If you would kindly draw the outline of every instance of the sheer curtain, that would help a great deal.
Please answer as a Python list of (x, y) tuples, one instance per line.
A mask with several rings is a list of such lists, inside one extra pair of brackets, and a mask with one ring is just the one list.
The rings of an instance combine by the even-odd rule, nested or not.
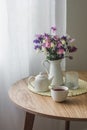
[[(33, 74), (37, 74), (38, 72), (43, 70), (42, 65), (41, 67), (40, 63), (43, 58), (43, 55), (35, 54), (35, 52), (33, 48), (33, 38), (36, 33), (38, 33), (49, 32), (49, 28), (53, 25), (56, 25), (60, 34), (65, 33), (66, 33), (66, 0), (0, 0), (0, 129), (3, 130), (22, 130), (24, 121), (25, 113), (17, 108), (16, 107), (10, 100), (8, 96), (8, 91), (12, 84), (18, 80)], [(43, 120), (45, 118), (37, 117), (35, 121), (34, 129), (40, 130), (42, 127), (42, 130), (46, 127), (46, 128), (51, 130), (52, 129), (56, 130), (58, 126), (58, 121), (55, 120), (54, 123), (51, 119), (47, 119), (47, 121)], [(47, 122), (47, 125), (43, 125), (46, 124)]]

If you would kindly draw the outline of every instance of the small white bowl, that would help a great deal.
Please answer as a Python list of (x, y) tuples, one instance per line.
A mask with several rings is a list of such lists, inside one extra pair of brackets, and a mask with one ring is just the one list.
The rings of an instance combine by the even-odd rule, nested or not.
[(62, 102), (66, 100), (68, 93), (69, 90), (68, 87), (64, 86), (57, 86), (59, 87), (55, 87), (51, 88), (51, 96), (54, 101), (58, 102)]

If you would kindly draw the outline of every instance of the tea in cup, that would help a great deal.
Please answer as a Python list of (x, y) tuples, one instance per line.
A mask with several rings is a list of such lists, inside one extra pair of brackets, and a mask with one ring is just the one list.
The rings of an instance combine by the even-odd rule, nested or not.
[(51, 96), (53, 100), (57, 102), (61, 102), (65, 101), (68, 95), (68, 87), (64, 86), (59, 86), (51, 88)]

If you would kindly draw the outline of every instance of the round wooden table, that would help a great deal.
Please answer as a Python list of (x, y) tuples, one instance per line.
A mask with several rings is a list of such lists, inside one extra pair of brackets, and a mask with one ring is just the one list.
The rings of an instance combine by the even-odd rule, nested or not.
[[(23, 79), (14, 84), (9, 91), (9, 96), (10, 98), (14, 103), (25, 111), (26, 111), (26, 116), (25, 121), (24, 130), (32, 130), (34, 121), (35, 115), (39, 115), (48, 117), (49, 118), (65, 120), (65, 130), (69, 130), (70, 128), (70, 121), (87, 121), (87, 94), (83, 94), (78, 96), (70, 97), (68, 97), (66, 101), (61, 103), (54, 102), (51, 97), (46, 96), (42, 96), (31, 92), (28, 88), (28, 79), (26, 78), (24, 79)], [(87, 81), (87, 72), (79, 72), (79, 77), (84, 80)]]

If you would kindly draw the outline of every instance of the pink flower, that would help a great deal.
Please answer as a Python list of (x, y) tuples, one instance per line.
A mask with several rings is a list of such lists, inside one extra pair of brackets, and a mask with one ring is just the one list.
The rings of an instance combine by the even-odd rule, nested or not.
[(60, 48), (62, 46), (61, 42), (60, 44), (59, 42), (57, 47)]
[(69, 38), (69, 42), (71, 43), (75, 41), (75, 39), (73, 38)]
[(48, 42), (46, 42), (45, 45), (46, 48), (50, 48), (51, 46), (52, 45)]
[(50, 43), (50, 38), (46, 38), (46, 40), (45, 41), (49, 43)]
[(59, 38), (58, 35), (55, 35), (54, 38), (56, 40), (60, 39)]
[(63, 54), (64, 53), (64, 49), (59, 49), (58, 52), (58, 54)]

